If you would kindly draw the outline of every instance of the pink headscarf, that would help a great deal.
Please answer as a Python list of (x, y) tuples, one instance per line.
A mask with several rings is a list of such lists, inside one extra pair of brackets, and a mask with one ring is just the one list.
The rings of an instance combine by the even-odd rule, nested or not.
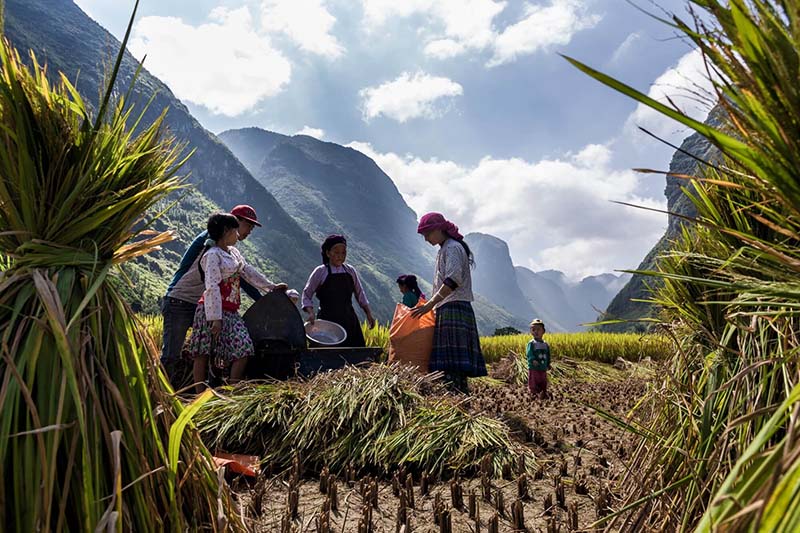
[(455, 224), (447, 220), (442, 214), (434, 212), (430, 212), (421, 217), (418, 227), (418, 233), (422, 234), (439, 229), (443, 231), (450, 237), (458, 240), (463, 239), (463, 236), (459, 233), (458, 228)]

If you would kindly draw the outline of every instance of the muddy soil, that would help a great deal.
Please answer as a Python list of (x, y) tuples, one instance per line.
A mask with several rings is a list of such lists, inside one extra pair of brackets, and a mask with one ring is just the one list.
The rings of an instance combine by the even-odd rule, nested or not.
[[(614, 504), (614, 483), (626, 470), (626, 461), (632, 454), (634, 443), (632, 437), (599, 415), (588, 404), (623, 417), (645, 390), (646, 383), (644, 379), (615, 371), (615, 381), (580, 381), (551, 383), (551, 399), (534, 399), (521, 387), (499, 380), (470, 380), (471, 395), (463, 404), (472, 411), (496, 417), (507, 422), (514, 432), (514, 439), (533, 450), (537, 464), (526, 465), (528, 474), (520, 476), (519, 471), (506, 472), (503, 479), (490, 479), (473, 474), (470, 479), (430, 480), (425, 489), (418, 477), (412, 477), (413, 503), (409, 500), (404, 481), (361, 479), (348, 482), (337, 481), (334, 502), (328, 494), (322, 494), (319, 478), (302, 481), (296, 494), (290, 495), (286, 476), (266, 477), (256, 486), (233, 482), (240, 505), (254, 531), (290, 531), (399, 532), (404, 524), (406, 532), (520, 531), (514, 527), (523, 523), (526, 531), (585, 531)], [(297, 514), (292, 518), (288, 513), (290, 497), (297, 499)], [(449, 520), (450, 529), (440, 524)]]

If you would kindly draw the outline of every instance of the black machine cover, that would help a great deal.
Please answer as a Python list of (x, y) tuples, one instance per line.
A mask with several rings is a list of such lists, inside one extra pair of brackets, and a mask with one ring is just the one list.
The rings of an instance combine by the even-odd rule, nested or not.
[(307, 349), (307, 341), (303, 321), (298, 310), (283, 291), (273, 291), (265, 294), (247, 310), (243, 318), (255, 346), (263, 345), (267, 341), (278, 341), (291, 351), (301, 351)]

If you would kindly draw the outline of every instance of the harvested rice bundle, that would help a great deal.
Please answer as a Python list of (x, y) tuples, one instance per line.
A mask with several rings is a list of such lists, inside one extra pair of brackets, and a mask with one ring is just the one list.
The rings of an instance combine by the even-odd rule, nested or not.
[(74, 87), (63, 76), (55, 86), (48, 81), (44, 68), (31, 56), (32, 67), (27, 67), (5, 40), (0, 45), (0, 254), (5, 257), (0, 277), (0, 421), (0, 530), (26, 532), (44, 530), (92, 531), (216, 530), (229, 526), (236, 531), (241, 527), (225, 490), (220, 490), (211, 460), (196, 432), (186, 427), (190, 417), (203, 398), (186, 410), (172, 395), (156, 363), (155, 349), (112, 281), (115, 266), (147, 252), (172, 238), (169, 233), (143, 233), (143, 213), (181, 184), (176, 176), (181, 148), (163, 134), (163, 115), (150, 125), (141, 124), (123, 98), (110, 100), (121, 52), (95, 118)]

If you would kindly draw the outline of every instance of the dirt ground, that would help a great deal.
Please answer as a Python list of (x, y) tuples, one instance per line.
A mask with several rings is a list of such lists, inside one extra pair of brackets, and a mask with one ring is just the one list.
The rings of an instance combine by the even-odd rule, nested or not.
[[(368, 478), (336, 483), (335, 497), (322, 493), (319, 478), (300, 482), (298, 493), (290, 495), (286, 477), (263, 478), (256, 487), (233, 483), (240, 503), (254, 531), (273, 531), (400, 532), (404, 524), (406, 532), (432, 532), (519, 531), (521, 510), (525, 530), (533, 532), (588, 530), (589, 526), (603, 514), (614, 499), (612, 482), (624, 472), (634, 444), (631, 437), (584, 404), (596, 406), (616, 414), (624, 414), (643, 393), (646, 382), (640, 377), (624, 377), (606, 382), (576, 381), (551, 385), (551, 398), (546, 400), (532, 399), (523, 388), (498, 380), (471, 380), (471, 397), (463, 404), (472, 411), (505, 420), (514, 431), (514, 438), (530, 448), (536, 457), (536, 464), (527, 466), (528, 475), (520, 476), (518, 472), (507, 472), (503, 479), (482, 479), (479, 474), (470, 479), (429, 481), (425, 495), (419, 478), (412, 478), (413, 503), (409, 501), (403, 472), (396, 482)], [(291, 498), (297, 500), (297, 514), (292, 518), (287, 514)]]

